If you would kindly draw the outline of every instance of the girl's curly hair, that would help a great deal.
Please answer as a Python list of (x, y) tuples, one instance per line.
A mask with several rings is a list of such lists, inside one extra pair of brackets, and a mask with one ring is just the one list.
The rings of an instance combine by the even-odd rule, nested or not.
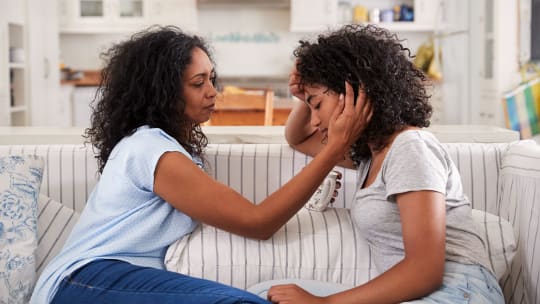
[(323, 85), (337, 93), (345, 93), (345, 80), (355, 87), (362, 86), (366, 93), (368, 100), (372, 103), (373, 114), (371, 120), (362, 134), (351, 149), (352, 158), (355, 163), (370, 156), (369, 142), (377, 150), (383, 149), (388, 143), (392, 134), (409, 126), (425, 127), (429, 126), (432, 108), (428, 101), (429, 97), (426, 90), (427, 78), (423, 72), (416, 68), (410, 60), (410, 50), (402, 45), (397, 36), (384, 29), (371, 25), (346, 25), (336, 31), (319, 35), (316, 42), (300, 41), (300, 45), (295, 49), (294, 54), (297, 59), (296, 67), (301, 77), (301, 84), (316, 84)]
[(152, 27), (133, 35), (129, 40), (115, 45), (101, 55), (107, 63), (101, 74), (102, 79), (92, 106), (91, 127), (85, 130), (85, 138), (98, 149), (99, 172), (102, 172), (109, 155), (114, 147), (123, 137), (133, 134), (138, 127), (145, 125), (161, 129), (174, 138), (191, 154), (201, 156), (204, 148), (208, 142), (199, 125), (192, 122), (184, 115), (185, 102), (183, 98), (182, 77), (187, 65), (191, 63), (192, 58), (191, 53), (194, 48), (200, 48), (211, 58), (208, 46), (202, 38), (183, 33), (178, 27)]

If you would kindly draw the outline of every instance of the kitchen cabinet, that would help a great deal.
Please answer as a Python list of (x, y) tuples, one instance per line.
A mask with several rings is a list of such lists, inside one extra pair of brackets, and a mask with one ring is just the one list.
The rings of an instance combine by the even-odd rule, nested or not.
[(337, 16), (338, 0), (321, 0), (317, 1), (307, 0), (291, 0), (291, 4), (290, 11), (291, 15), (290, 30), (293, 32), (307, 32), (324, 30), (331, 26), (337, 24)]
[(59, 51), (57, 26), (49, 20), (56, 20), (56, 1), (26, 0), (17, 1), (5, 0), (0, 0), (0, 120), (0, 125), (6, 126), (49, 125), (56, 125), (57, 103), (59, 84), (58, 57)]
[(28, 43), (28, 58), (27, 63), (31, 70), (29, 77), (29, 105), (31, 105), (29, 112), (30, 119), (28, 124), (36, 126), (54, 126), (62, 123), (66, 114), (67, 108), (63, 106), (60, 101), (60, 77), (59, 62), (60, 52), (59, 45), (58, 24), (50, 20), (57, 20), (57, 0), (51, 0), (45, 1), (39, 0), (27, 0), (30, 9), (27, 11)]
[(14, 125), (19, 126), (26, 125), (28, 120), (28, 74), (26, 60), (27, 56), (26, 41), (25, 37), (26, 33), (26, 25), (22, 23), (8, 21), (1, 23), (1, 41), (0, 45), (5, 46), (0, 52), (6, 55), (0, 59), (0, 64), (2, 75), (0, 78), (0, 125), (9, 126)]
[(196, 29), (197, 21), (196, 0), (75, 0), (59, 0), (59, 24), (61, 33), (129, 33), (140, 30), (154, 24), (169, 25), (176, 25), (181, 27), (186, 30), (192, 30)]
[[(323, 31), (344, 24), (352, 22), (352, 17), (354, 8), (358, 3), (351, 0), (320, 0), (316, 1), (308, 0), (291, 0), (291, 17), (290, 30), (293, 32), (314, 32)], [(413, 8), (414, 12), (414, 21), (384, 22), (374, 22), (381, 26), (393, 32), (426, 32), (440, 30), (447, 25), (444, 24), (443, 0), (408, 0), (403, 1), (393, 0), (384, 1), (374, 0), (366, 0), (361, 2), (362, 7), (366, 9), (369, 15), (376, 8), (381, 13), (382, 9), (390, 9), (397, 5), (406, 4)]]
[(471, 86), (476, 89), (471, 91), (470, 104), (471, 122), (477, 124), (485, 124), (505, 127), (505, 116), (502, 105), (502, 100), (505, 93), (514, 88), (520, 83), (519, 62), (520, 57), (518, 35), (516, 35), (518, 23), (518, 9), (515, 1), (495, 0), (477, 0), (470, 2), (470, 32), (471, 40), (470, 54), (471, 58), (470, 62)]

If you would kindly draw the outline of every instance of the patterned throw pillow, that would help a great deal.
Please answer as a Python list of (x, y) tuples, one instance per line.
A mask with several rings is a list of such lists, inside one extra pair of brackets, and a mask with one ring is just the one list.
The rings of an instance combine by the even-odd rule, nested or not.
[(9, 156), (0, 158), (0, 303), (26, 303), (30, 298), (36, 277), (35, 266), (35, 251), (37, 247), (37, 199), (40, 189), (44, 163), (40, 157), (34, 156)]

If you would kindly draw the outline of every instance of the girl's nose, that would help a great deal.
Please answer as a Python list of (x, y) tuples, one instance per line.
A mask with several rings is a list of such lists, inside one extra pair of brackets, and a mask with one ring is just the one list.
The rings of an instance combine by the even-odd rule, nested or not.
[(311, 112), (311, 122), (312, 126), (317, 127), (320, 125), (321, 121), (318, 115), (317, 111), (316, 111), (312, 109)]

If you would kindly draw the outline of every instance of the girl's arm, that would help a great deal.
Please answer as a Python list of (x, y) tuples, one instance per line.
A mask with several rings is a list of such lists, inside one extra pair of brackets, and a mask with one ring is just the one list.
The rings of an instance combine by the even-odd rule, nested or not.
[(445, 260), (445, 237), (446, 215), (444, 195), (440, 193), (431, 191), (416, 191), (397, 195), (397, 203), (399, 207), (402, 226), (405, 258), (389, 270), (365, 284), (346, 291), (323, 298), (311, 295), (295, 285), (282, 285), (272, 287), (268, 292), (269, 299), (273, 302), (282, 304), (289, 303), (324, 303), (357, 304), (368, 303), (372, 304), (397, 303), (423, 297), (438, 289), (442, 283)]
[(170, 152), (163, 154), (158, 162), (154, 175), (154, 192), (182, 212), (202, 222), (239, 235), (255, 238), (264, 239), (268, 238), (291, 218), (305, 203), (327, 175), (339, 161), (342, 161), (349, 146), (359, 135), (365, 124), (362, 102), (353, 105), (353, 94), (350, 85), (345, 98), (341, 100), (332, 116), (329, 129), (328, 145), (321, 149), (317, 156), (286, 184), (256, 206), (251, 202), (232, 189), (218, 182), (197, 167), (184, 155), (178, 152)]

